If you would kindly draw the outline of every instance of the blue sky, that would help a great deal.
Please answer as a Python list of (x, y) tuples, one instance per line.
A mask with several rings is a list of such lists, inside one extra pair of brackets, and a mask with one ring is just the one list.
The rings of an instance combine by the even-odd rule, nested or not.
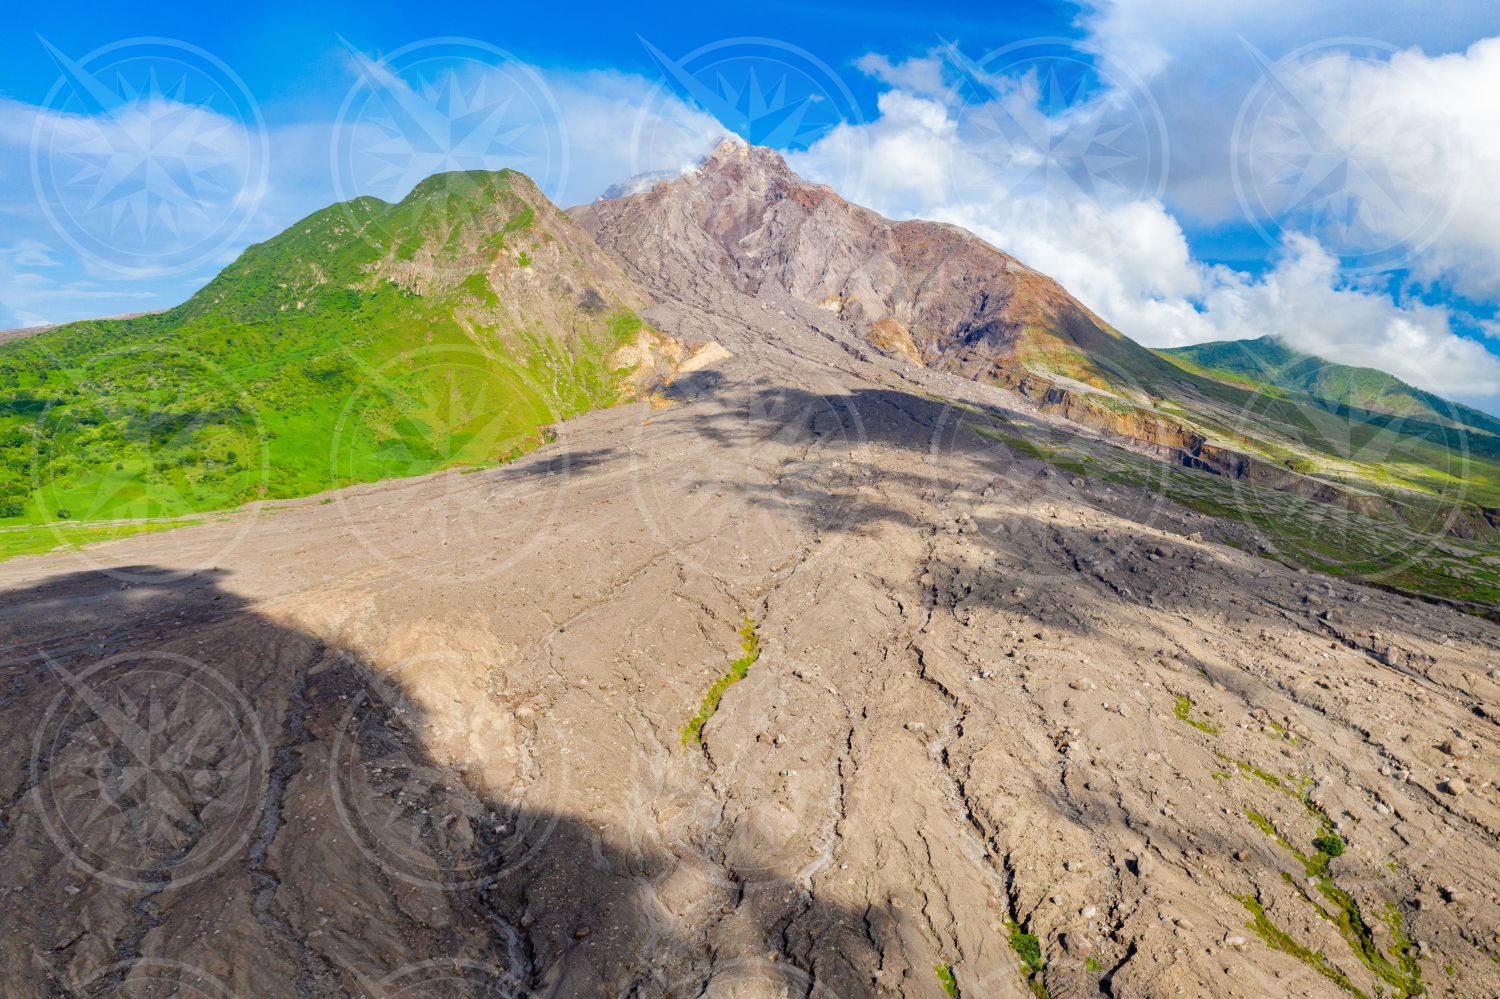
[(726, 130), (783, 149), (797, 170), (891, 216), (937, 218), (964, 225), (1053, 276), (1126, 333), (1153, 346), (1272, 333), (1336, 359), (1384, 368), (1447, 395), (1500, 412), (1500, 324), (1494, 323), (1500, 280), (1500, 111), (1485, 105), (1499, 86), (1500, 4), (1296, 3), (1285, 0), (1090, 0), (1084, 3), (875, 3), (696, 5), (679, 10), (615, 4), (280, 3), (229, 8), (200, 4), (34, 6), (7, 14), (0, 74), (0, 327), (166, 307), (182, 300), (245, 247), (333, 200), (365, 193), (398, 198), (424, 170), (476, 166), (525, 168), (562, 204), (587, 200), (632, 173), (683, 170)]

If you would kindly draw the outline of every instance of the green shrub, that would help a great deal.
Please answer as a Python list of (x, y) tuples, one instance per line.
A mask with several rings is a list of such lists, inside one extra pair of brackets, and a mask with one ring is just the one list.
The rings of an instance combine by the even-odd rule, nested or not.
[(1012, 948), (1019, 957), (1026, 969), (1032, 972), (1039, 972), (1043, 970), (1046, 962), (1042, 958), (1039, 938), (1035, 934), (1027, 933), (1016, 922), (1010, 924), (1010, 941)]
[(1316, 849), (1331, 858), (1340, 856), (1346, 849), (1345, 841), (1338, 834), (1329, 833), (1316, 837), (1313, 842)]

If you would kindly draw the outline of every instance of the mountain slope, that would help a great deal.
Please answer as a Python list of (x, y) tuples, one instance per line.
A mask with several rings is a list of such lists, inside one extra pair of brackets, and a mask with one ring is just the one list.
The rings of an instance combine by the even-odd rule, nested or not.
[(1304, 395), (1319, 403), (1467, 427), (1491, 435), (1500, 435), (1500, 419), (1418, 389), (1381, 370), (1339, 364), (1292, 349), (1278, 336), (1270, 335), (1252, 340), (1211, 342), (1156, 351), (1160, 354), (1192, 371), (1233, 384), (1244, 384), (1254, 388), (1271, 386)]
[(730, 140), (722, 143), (696, 170), (639, 194), (601, 200), (570, 210), (580, 223), (642, 281), (694, 296), (694, 276), (706, 265), (747, 295), (771, 285), (859, 326), (884, 348), (926, 366), (989, 378), (1028, 367), (1124, 391), (1174, 380), (1179, 372), (1093, 315), (1055, 282), (958, 227), (922, 221), (895, 222), (845, 200), (830, 188), (804, 182), (775, 151)]
[[(360, 486), (79, 552), (0, 562), (0, 645), (8, 679), (0, 709), (0, 951), (7, 996), (423, 997), (933, 999), (1000, 997), (1495, 996), (1500, 865), (1495, 621), (1259, 558), (1241, 514), (1248, 507), (1339, 545), (1373, 535), (1357, 514), (1170, 463), (1074, 424), (993, 383), (884, 357), (859, 327), (766, 281), (747, 296), (716, 266), (681, 272), (672, 264), (645, 315), (665, 336), (719, 341), (718, 357), (645, 402), (597, 410), (558, 425), (557, 440), (504, 466)], [(1401, 551), (1412, 533), (1381, 523), (1384, 551)], [(639, 248), (620, 241), (621, 262), (652, 271)]]
[[(1126, 447), (1083, 455), (1065, 430), (1032, 437), (1011, 427), (983, 429), (1062, 463), (1160, 491), (1238, 525), (1242, 543), (1301, 565), (1485, 607), (1500, 601), (1500, 581), (1488, 545), (1500, 535), (1500, 438), (1435, 419), (1319, 404), (1303, 395), (1259, 382), (1216, 378), (1144, 348), (1108, 326), (1051, 280), (960, 228), (922, 221), (893, 222), (796, 176), (776, 152), (731, 141), (722, 144), (694, 170), (638, 193), (569, 210), (601, 246), (660, 301), (686, 303), (704, 315), (734, 316), (733, 323), (756, 326), (755, 312), (790, 301), (814, 308), (844, 331), (838, 339), (876, 349), (907, 369), (962, 377), (1013, 391), (1033, 413), (1102, 434)], [(714, 324), (676, 314), (675, 322), (696, 323), (701, 337), (722, 336)]]
[(540, 444), (546, 425), (629, 395), (658, 342), (636, 317), (648, 299), (523, 174), (505, 172), (438, 175), (425, 181), (397, 205), (366, 197), (320, 211), (244, 254), (190, 300), (169, 312), (125, 320), (73, 324), (0, 346), (0, 382), (10, 387), (0, 411), (0, 514), (10, 524), (167, 517), (230, 506), (253, 499), (295, 496), (351, 483), (504, 460)]
[[(935, 369), (1003, 385), (1073, 422), (1181, 455), (1183, 461), (1230, 475), (1258, 463), (1303, 492), (1330, 495), (1329, 489), (1299, 480), (1311, 474), (1338, 488), (1399, 492), (1387, 505), (1389, 515), (1433, 522), (1425, 507), (1463, 481), (1466, 503), (1500, 508), (1500, 437), (1455, 435), (1449, 421), (1426, 420), (1423, 412), (1396, 414), (1358, 410), (1331, 421), (1286, 393), (1264, 391), (1263, 384), (1221, 381), (1141, 346), (1103, 322), (1053, 281), (959, 227), (922, 221), (893, 222), (796, 176), (776, 152), (731, 141), (723, 143), (695, 170), (641, 193), (572, 209), (575, 218), (637, 278), (659, 294), (701, 298), (701, 261), (741, 293), (754, 296), (769, 286), (838, 315), (886, 353)], [(1466, 531), (1486, 522), (1475, 507), (1460, 517)], [(1345, 498), (1368, 506), (1386, 501)]]

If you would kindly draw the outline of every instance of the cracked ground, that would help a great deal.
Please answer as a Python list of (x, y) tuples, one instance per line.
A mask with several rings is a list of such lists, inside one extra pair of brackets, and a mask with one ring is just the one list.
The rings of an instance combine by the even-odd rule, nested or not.
[[(661, 397), (563, 423), (556, 442), (504, 468), (385, 483), (239, 513), (175, 532), (0, 565), (0, 871), (0, 951), (11, 995), (470, 996), (1307, 996), (1500, 994), (1500, 812), (1495, 784), (1500, 627), (1483, 619), (1269, 562), (1220, 541), (1214, 520), (1143, 491), (1071, 475), (965, 429), (963, 405), (1044, 421), (1000, 390), (881, 359), (829, 313), (781, 297), (676, 289), (664, 277), (651, 322), (688, 342), (718, 341), (731, 356), (679, 380)], [(697, 741), (683, 731), (741, 651), (748, 620), (759, 652), (740, 681), (725, 686)]]

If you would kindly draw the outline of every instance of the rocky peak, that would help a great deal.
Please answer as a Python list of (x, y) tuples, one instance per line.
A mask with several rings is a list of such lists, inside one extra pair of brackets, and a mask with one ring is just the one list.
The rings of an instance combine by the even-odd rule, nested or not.
[(729, 138), (719, 142), (712, 152), (701, 161), (697, 168), (684, 174), (686, 180), (723, 178), (727, 181), (744, 184), (774, 184), (787, 185), (804, 182), (793, 173), (779, 153), (767, 147), (755, 146), (737, 138)]
[(1039, 367), (1057, 358), (1111, 359), (1106, 371), (1062, 371), (1102, 386), (1114, 382), (1110, 373), (1166, 364), (1108, 327), (1053, 281), (957, 226), (917, 220), (896, 222), (845, 200), (830, 188), (802, 180), (776, 151), (734, 139), (721, 142), (697, 168), (644, 194), (574, 210), (579, 222), (607, 249), (612, 249), (643, 283), (681, 296), (698, 294), (713, 272), (727, 277), (738, 292), (755, 295), (769, 285), (848, 320), (879, 349), (913, 361), (987, 378), (1029, 362)]

